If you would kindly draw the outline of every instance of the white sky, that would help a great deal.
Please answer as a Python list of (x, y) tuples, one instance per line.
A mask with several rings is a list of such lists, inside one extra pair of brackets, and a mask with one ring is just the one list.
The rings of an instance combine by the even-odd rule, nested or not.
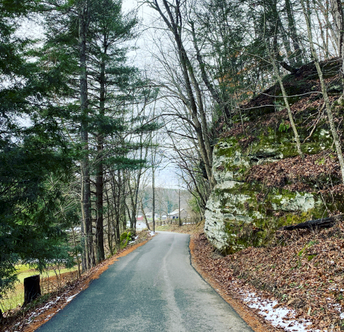
[[(156, 72), (156, 64), (154, 64), (154, 59), (151, 54), (152, 50), (152, 46), (151, 37), (156, 33), (151, 27), (151, 22), (155, 20), (157, 16), (154, 10), (149, 8), (146, 4), (142, 4), (142, 0), (123, 0), (123, 11), (128, 12), (136, 9), (142, 32), (136, 43), (138, 49), (131, 53), (130, 54), (132, 64), (148, 72)], [(181, 187), (177, 174), (178, 171), (173, 163), (162, 165), (162, 167), (156, 171), (156, 186), (160, 187), (177, 189)], [(164, 152), (168, 154), (168, 150)]]

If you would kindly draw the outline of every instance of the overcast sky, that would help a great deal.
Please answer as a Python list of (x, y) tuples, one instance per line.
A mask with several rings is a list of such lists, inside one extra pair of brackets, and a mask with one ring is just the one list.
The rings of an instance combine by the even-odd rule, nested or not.
[[(128, 12), (133, 10), (137, 10), (138, 19), (139, 19), (141, 27), (141, 32), (140, 36), (136, 42), (138, 49), (130, 54), (132, 63), (141, 69), (145, 70), (149, 73), (155, 72), (157, 65), (151, 54), (153, 48), (152, 37), (158, 33), (152, 28), (152, 22), (156, 21), (157, 16), (155, 11), (146, 5), (142, 4), (142, 0), (123, 0), (123, 11)], [(156, 183), (156, 187), (174, 188), (176, 189), (180, 187), (179, 180), (177, 174), (178, 171), (175, 167), (175, 165), (166, 161), (162, 164), (161, 168), (157, 170)], [(169, 154), (168, 150), (165, 150), (165, 155)], [(162, 146), (163, 142), (161, 142)]]

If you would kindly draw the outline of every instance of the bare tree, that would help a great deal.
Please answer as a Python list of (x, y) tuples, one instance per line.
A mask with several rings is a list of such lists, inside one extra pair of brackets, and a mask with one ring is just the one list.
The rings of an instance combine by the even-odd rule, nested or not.
[(307, 26), (308, 36), (311, 52), (314, 62), (319, 78), (326, 109), (331, 131), (339, 162), (342, 176), (342, 181), (344, 184), (344, 162), (341, 144), (335, 125), (332, 111), (332, 107), (327, 91), (326, 85), (321, 68), (316, 50), (314, 46), (312, 31), (311, 19), (307, 7), (309, 7), (309, 0), (301, 0), (302, 9), (304, 14)]
[[(177, 86), (175, 86), (177, 93), (189, 112), (190, 116), (190, 120), (196, 133), (201, 157), (205, 166), (208, 179), (212, 188), (216, 182), (212, 173), (212, 149), (209, 136), (209, 125), (204, 105), (202, 90), (196, 77), (195, 70), (184, 44), (183, 34), (184, 32), (184, 20), (182, 12), (185, 8), (185, 2), (178, 0), (174, 0), (172, 3), (165, 0), (160, 0), (146, 1), (153, 9), (157, 11), (164, 22), (167, 29), (171, 34), (175, 47), (175, 51), (178, 58), (178, 64), (181, 74), (182, 85), (185, 90), (183, 91)], [(171, 78), (173, 83), (174, 77)]]

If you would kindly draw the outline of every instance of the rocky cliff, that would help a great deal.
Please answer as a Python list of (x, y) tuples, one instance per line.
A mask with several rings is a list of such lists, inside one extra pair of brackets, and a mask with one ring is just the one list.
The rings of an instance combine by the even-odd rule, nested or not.
[[(293, 116), (299, 133), (305, 158), (301, 158), (297, 152), (294, 136), (279, 88), (275, 86), (253, 99), (241, 108), (240, 112), (233, 117), (233, 122), (228, 130), (222, 134), (214, 149), (213, 173), (218, 183), (207, 202), (205, 232), (212, 244), (222, 252), (233, 252), (248, 246), (258, 246), (268, 244), (277, 230), (282, 226), (325, 217), (343, 212), (344, 206), (342, 199), (343, 190), (337, 158), (333, 148), (333, 142), (328, 124), (320, 87), (313, 64), (309, 64), (293, 74), (285, 77), (284, 84), (289, 96), (289, 100), (292, 105)], [(332, 101), (337, 99), (342, 88), (337, 74), (340, 63), (336, 60), (321, 64)], [(336, 122), (341, 133), (343, 111), (342, 107), (338, 106), (334, 108)]]

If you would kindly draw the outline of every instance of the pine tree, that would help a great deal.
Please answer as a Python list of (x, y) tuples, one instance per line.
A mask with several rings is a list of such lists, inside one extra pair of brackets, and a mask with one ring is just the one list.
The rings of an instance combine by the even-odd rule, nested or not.
[[(104, 196), (105, 186), (104, 177), (111, 167), (117, 171), (127, 167), (142, 167), (142, 161), (136, 162), (130, 158), (130, 150), (136, 148), (125, 142), (125, 131), (138, 132), (142, 129), (134, 129), (135, 121), (126, 117), (128, 103), (139, 103), (140, 95), (134, 95), (133, 91), (144, 91), (145, 81), (140, 79), (137, 69), (127, 65), (125, 42), (134, 37), (134, 29), (137, 23), (136, 19), (133, 15), (124, 16), (121, 12), (121, 1), (103, 0), (92, 1), (82, 0), (75, 3), (54, 4), (47, 17), (47, 39), (44, 56), (51, 68), (59, 69), (61, 79), (65, 87), (56, 92), (55, 100), (59, 101), (61, 111), (59, 123), (64, 126), (71, 139), (75, 141), (76, 153), (75, 158), (81, 165), (82, 199), (82, 224), (84, 244), (83, 267), (87, 269), (104, 259)], [(92, 230), (94, 220), (96, 225), (95, 242)], [(114, 146), (112, 141), (120, 141), (121, 148)], [(155, 126), (150, 126), (141, 130), (153, 130)], [(117, 234), (120, 227), (116, 221), (115, 226)]]
[[(72, 164), (66, 144), (55, 120), (48, 115), (54, 109), (54, 105), (47, 102), (52, 93), (52, 83), (54, 77), (48, 74), (43, 74), (36, 62), (27, 60), (30, 56), (33, 45), (31, 41), (14, 35), (19, 17), (23, 17), (36, 9), (34, 1), (7, 1), (0, 4), (0, 75), (1, 81), (0, 92), (0, 228), (0, 297), (13, 283), (15, 279), (15, 266), (18, 261), (32, 263), (41, 269), (46, 265), (48, 259), (68, 259), (69, 255), (64, 230), (68, 225), (60, 220), (60, 206), (64, 204), (62, 183), (68, 181)], [(51, 186), (51, 178), (59, 179)]]
[(124, 111), (121, 105), (126, 99), (125, 91), (128, 87), (133, 76), (136, 72), (136, 69), (126, 65), (126, 59), (125, 54), (127, 50), (122, 46), (124, 42), (133, 37), (133, 29), (137, 22), (135, 18), (124, 17), (121, 12), (121, 1), (103, 0), (98, 0), (93, 2), (93, 11), (90, 23), (89, 33), (90, 37), (89, 66), (89, 80), (91, 80), (93, 101), (91, 101), (92, 113), (96, 120), (93, 133), (97, 150), (94, 163), (96, 180), (96, 261), (99, 262), (105, 258), (104, 249), (104, 236), (103, 232), (104, 224), (103, 220), (104, 208), (103, 200), (104, 192), (104, 163), (106, 163), (106, 155), (109, 155), (109, 151), (104, 151), (104, 145), (106, 138), (125, 129), (122, 116), (118, 116), (119, 110)]

